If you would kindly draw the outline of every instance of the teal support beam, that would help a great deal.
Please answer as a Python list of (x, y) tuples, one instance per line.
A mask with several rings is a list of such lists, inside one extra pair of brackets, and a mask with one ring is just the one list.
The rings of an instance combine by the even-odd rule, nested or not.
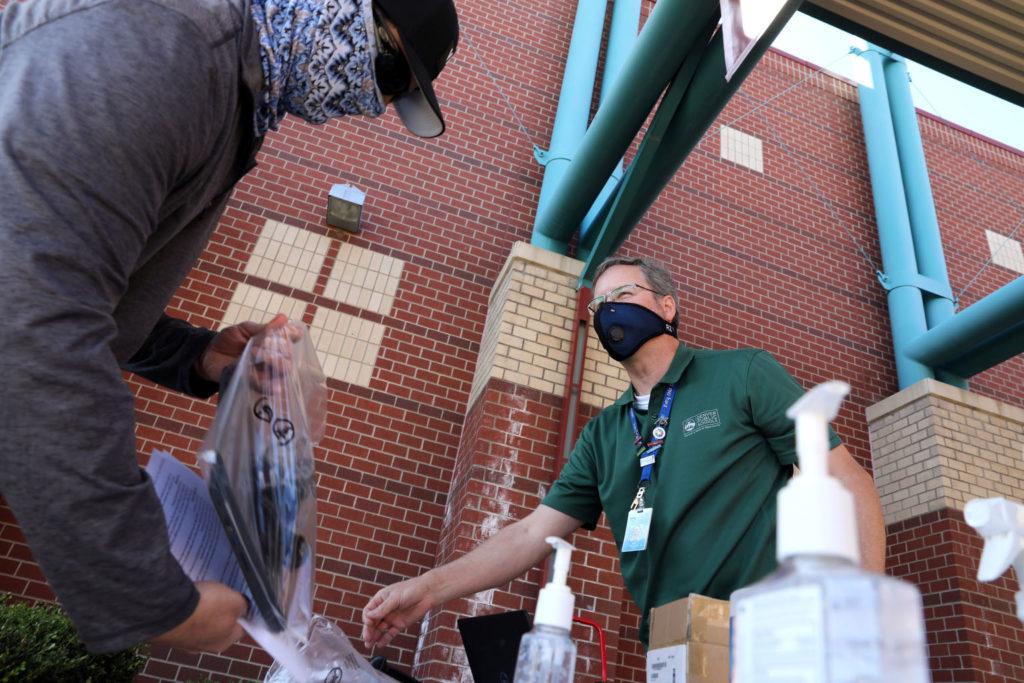
[[(944, 290), (950, 289), (944, 252), (918, 121), (916, 108), (913, 102), (905, 59), (874, 47), (882, 56), (882, 67), (894, 131), (916, 259), (919, 274), (931, 280)], [(933, 328), (955, 315), (955, 306), (951, 294), (936, 295), (923, 289), (925, 314), (928, 328)], [(966, 380), (944, 370), (936, 370), (936, 377), (943, 382), (967, 389)]]
[[(872, 87), (858, 86), (861, 113), (884, 269), (887, 274), (899, 274), (902, 281), (919, 274), (900, 164), (882, 64), (883, 54), (869, 49), (861, 54), (871, 65)], [(935, 376), (929, 366), (907, 354), (908, 343), (928, 331), (921, 289), (911, 283), (888, 289), (887, 296), (898, 380), (901, 390), (921, 380)]]
[[(612, 86), (628, 56), (635, 45), (639, 29), (641, 10), (640, 0), (614, 0), (614, 4), (602, 77), (600, 106), (606, 102), (612, 90)], [(619, 160), (590, 210), (584, 218), (580, 231), (580, 238), (584, 239), (587, 233), (593, 226), (601, 208), (609, 198), (623, 174), (623, 162)]]
[[(1008, 350), (1007, 344), (1020, 337), (1012, 334), (1024, 319), (1024, 275), (961, 311), (951, 318), (913, 340), (906, 348), (906, 353), (918, 362), (939, 367), (973, 369), (969, 374), (974, 374), (992, 366), (983, 364), (982, 359), (966, 359), (965, 349), (983, 348)], [(1024, 351), (1023, 344), (1001, 360)]]
[[(905, 60), (893, 54), (882, 58), (886, 90), (888, 96), (914, 246), (919, 273), (948, 289), (949, 282), (944, 253), (917, 117), (916, 107), (913, 103)], [(950, 297), (927, 296), (925, 300), (926, 318), (930, 329), (954, 315), (954, 303)]]
[(539, 235), (555, 243), (567, 243), (574, 235), (597, 196), (664, 90), (697, 39), (703, 35), (705, 26), (718, 14), (718, 0), (661, 0), (655, 6), (606, 101), (598, 110), (565, 175), (554, 189), (550, 199), (539, 209), (534, 228), (536, 244)]
[(567, 253), (569, 236), (539, 231), (537, 223), (551, 201), (554, 190), (559, 186), (570, 167), (574, 155), (587, 131), (601, 45), (607, 4), (606, 0), (579, 0), (553, 128), (549, 151), (535, 150), (535, 155), (545, 170), (538, 202), (537, 215), (531, 241), (535, 245), (562, 254)]
[[(698, 43), (691, 50), (666, 92), (633, 161), (613, 193), (598, 210), (594, 229), (581, 237), (576, 257), (586, 263), (580, 278), (582, 283), (592, 284), (594, 271), (601, 261), (612, 254), (625, 239), (633, 224), (624, 223), (623, 217), (635, 204), (638, 196), (651, 190), (647, 184), (634, 179), (649, 176), (650, 168), (657, 156), (651, 151), (659, 149), (664, 145), (666, 132), (671, 124), (687, 91), (704, 52), (704, 43)], [(714, 29), (713, 23), (705, 28), (709, 32)]]
[(1019, 354), (1024, 350), (1024, 322), (1020, 322), (1015, 326), (991, 339), (985, 343), (971, 349), (952, 361), (945, 363), (945, 367), (962, 377), (971, 377)]
[[(725, 80), (725, 62), (723, 38), (720, 30), (710, 37), (715, 25), (705, 26), (700, 35), (705, 39), (692, 48), (687, 60), (695, 60), (689, 68), (690, 76), (675, 79), (673, 87), (678, 83), (686, 89), (676, 108), (667, 112), (664, 101), (654, 119), (665, 116), (664, 125), (659, 127), (659, 140), (649, 145), (646, 138), (618, 188), (613, 217), (611, 207), (613, 202), (606, 202), (603, 211), (604, 223), (599, 234), (587, 235), (580, 239), (584, 254), (580, 257), (587, 262), (583, 275), (585, 280), (591, 275), (603, 256), (614, 252), (654, 201), (736, 91), (801, 4), (800, 0), (791, 0), (780, 9), (779, 13), (729, 81)], [(688, 68), (685, 64), (680, 73)]]

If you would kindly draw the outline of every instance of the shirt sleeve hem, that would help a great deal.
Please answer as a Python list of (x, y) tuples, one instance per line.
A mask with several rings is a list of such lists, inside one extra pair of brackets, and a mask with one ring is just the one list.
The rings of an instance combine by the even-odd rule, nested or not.
[(541, 505), (551, 508), (561, 513), (569, 516), (581, 521), (581, 528), (592, 531), (596, 529), (600, 514), (592, 518), (590, 514), (573, 508), (573, 507), (557, 500), (552, 500), (551, 495), (541, 501)]
[(102, 654), (122, 651), (144, 642), (151, 640), (169, 631), (189, 618), (198, 606), (199, 598), (199, 593), (193, 584), (189, 584), (190, 591), (187, 597), (177, 609), (155, 621), (143, 625), (135, 626), (115, 634), (96, 638), (90, 638), (85, 642), (87, 651), (96, 654)]

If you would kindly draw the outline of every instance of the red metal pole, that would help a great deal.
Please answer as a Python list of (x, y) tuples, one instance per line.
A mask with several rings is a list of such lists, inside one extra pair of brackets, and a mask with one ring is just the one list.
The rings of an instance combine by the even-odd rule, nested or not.
[(572, 621), (589, 626), (597, 632), (599, 640), (601, 669), (601, 682), (607, 683), (608, 679), (607, 674), (607, 667), (606, 644), (605, 637), (603, 630), (597, 622), (583, 617), (574, 617)]
[(593, 295), (589, 288), (583, 287), (578, 290), (569, 358), (558, 433), (558, 442), (562, 450), (561, 457), (553, 460), (551, 482), (556, 481), (561, 466), (571, 451), (579, 403), (590, 315), (587, 306)]

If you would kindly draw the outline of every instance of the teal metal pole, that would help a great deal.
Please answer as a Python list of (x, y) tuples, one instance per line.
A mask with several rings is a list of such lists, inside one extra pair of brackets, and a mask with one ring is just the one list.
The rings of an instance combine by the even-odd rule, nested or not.
[[(909, 85), (909, 79), (905, 59), (872, 46), (872, 49), (882, 54), (882, 66), (893, 126), (918, 270), (920, 274), (932, 280), (943, 290), (949, 290), (949, 281), (941, 236), (915, 107)], [(925, 315), (928, 327), (933, 328), (955, 315), (955, 305), (950, 295), (941, 295), (923, 291)], [(937, 379), (967, 389), (967, 381), (945, 370), (936, 370)]]
[[(614, 4), (602, 78), (600, 104), (603, 105), (612, 90), (612, 86), (628, 56), (635, 45), (639, 28), (641, 9), (640, 0), (614, 0)], [(623, 164), (621, 158), (581, 224), (580, 236), (582, 240), (594, 224), (599, 213), (618, 183), (623, 173)]]
[[(889, 55), (883, 59), (884, 76), (893, 124), (919, 273), (946, 287), (949, 283), (943, 248), (916, 111), (910, 90), (905, 60), (897, 55)], [(934, 327), (955, 314), (953, 300), (944, 297), (926, 296), (925, 307), (929, 327)]]
[(537, 222), (550, 201), (554, 190), (561, 182), (571, 164), (572, 159), (587, 131), (589, 117), (599, 58), (607, 4), (606, 0), (579, 0), (553, 128), (549, 151), (543, 152), (538, 150), (536, 155), (545, 168), (531, 243), (557, 253), (566, 253), (571, 235), (543, 233), (537, 229)]
[[(868, 50), (860, 54), (871, 64), (873, 87), (859, 86), (858, 90), (873, 197), (884, 268), (887, 275), (899, 283), (918, 275), (916, 259), (893, 125), (882, 64), (883, 57), (879, 52)], [(906, 351), (908, 343), (928, 331), (921, 290), (908, 283), (888, 290), (888, 303), (898, 381), (901, 389), (908, 387), (922, 379), (934, 377), (931, 369), (919, 360), (911, 357)]]
[[(580, 242), (588, 253), (595, 255), (613, 253), (651, 205), (736, 91), (801, 4), (799, 0), (790, 0), (780, 10), (775, 19), (730, 80), (726, 82), (723, 37), (719, 30), (707, 43), (694, 45), (688, 58), (694, 60), (692, 68), (681, 67), (680, 72), (688, 71), (680, 84), (685, 90), (678, 106), (670, 111), (665, 106), (667, 95), (655, 116), (660, 134), (655, 144), (648, 144), (646, 137), (618, 189), (614, 215), (610, 215), (611, 202), (605, 202), (604, 211), (608, 218), (598, 231), (582, 236)], [(598, 265), (588, 256), (584, 279)], [(712, 34), (706, 26), (702, 34), (706, 39)], [(659, 120), (664, 116), (668, 117), (663, 126)], [(656, 127), (653, 121), (647, 136)], [(675, 77), (678, 83), (681, 73)], [(674, 81), (672, 88), (679, 87)]]
[[(949, 362), (963, 358), (964, 350), (996, 342), (996, 338), (1019, 325), (1024, 318), (1024, 275), (978, 301), (949, 319), (915, 339), (906, 346), (906, 353), (917, 361), (928, 365), (949, 367)], [(1017, 347), (1016, 353), (1024, 352), (1024, 347)]]
[(538, 214), (533, 231), (557, 243), (567, 243), (572, 237), (603, 186), (695, 41), (702, 35), (706, 24), (718, 13), (719, 0), (661, 0), (655, 6), (606, 101), (598, 110), (568, 170)]
[[(633, 206), (638, 195), (650, 192), (656, 194), (661, 190), (635, 179), (647, 177), (656, 157), (651, 151), (662, 148), (665, 139), (665, 135), (687, 91), (704, 53), (705, 45), (695, 44), (668, 88), (631, 164), (626, 170), (623, 178), (613, 193), (598, 210), (594, 229), (580, 238), (577, 257), (586, 263), (581, 276), (581, 282), (591, 284), (595, 270), (599, 263), (614, 252), (627, 236), (632, 225), (624, 222), (621, 217)], [(714, 28), (709, 24), (706, 30), (710, 31)]]
[(1012, 328), (981, 345), (973, 348), (956, 359), (945, 364), (947, 368), (963, 377), (970, 377), (994, 366), (1019, 354), (1024, 350), (1024, 321)]

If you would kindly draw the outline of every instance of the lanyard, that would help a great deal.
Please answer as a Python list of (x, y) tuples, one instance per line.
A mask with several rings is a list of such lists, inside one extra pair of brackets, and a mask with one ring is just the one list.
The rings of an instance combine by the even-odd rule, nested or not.
[(655, 462), (665, 441), (671, 408), (676, 392), (676, 386), (669, 386), (666, 390), (658, 416), (653, 429), (651, 439), (645, 444), (641, 435), (639, 421), (634, 408), (630, 406), (630, 420), (634, 435), (634, 442), (638, 449), (637, 455), (641, 466), (641, 473), (638, 491), (630, 509), (642, 512), (644, 508), (644, 496), (646, 489), (650, 482)]

